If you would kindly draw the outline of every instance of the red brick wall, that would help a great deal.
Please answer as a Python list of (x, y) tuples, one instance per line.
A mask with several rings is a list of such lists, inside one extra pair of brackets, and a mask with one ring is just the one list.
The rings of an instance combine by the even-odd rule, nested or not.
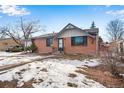
[[(68, 54), (76, 54), (74, 53), (81, 54), (87, 54), (91, 55), (95, 53), (96, 53), (96, 43), (94, 39), (90, 37), (88, 37), (87, 46), (81, 46), (83, 45), (77, 46), (71, 46), (71, 38), (69, 37), (65, 38), (64, 39), (64, 52)], [(41, 38), (39, 39), (35, 39), (34, 42), (38, 50), (38, 53), (50, 53), (54, 52), (58, 50), (58, 42), (57, 37), (55, 40), (54, 38), (53, 47), (47, 47), (46, 44), (46, 39), (45, 38)], [(92, 45), (92, 40), (94, 40), (94, 42)]]
[[(69, 36), (68, 38), (64, 38), (64, 52), (68, 54), (75, 54), (73, 53), (82, 54), (87, 54), (91, 55), (95, 53), (96, 53), (96, 44), (94, 43), (96, 43), (94, 39), (90, 37), (88, 37), (87, 46), (81, 46), (83, 45), (78, 46), (80, 45), (76, 46), (71, 46), (71, 39)], [(92, 45), (92, 40), (94, 40), (94, 42)]]
[(46, 46), (46, 38), (39, 38), (34, 40), (34, 44), (36, 45), (38, 53), (41, 53), (45, 54), (54, 52), (58, 50), (58, 42), (57, 44), (58, 40), (55, 38), (54, 37), (53, 48), (52, 46), (50, 47)]
[(36, 45), (38, 53), (44, 53), (42, 54), (48, 53), (52, 53), (52, 47), (47, 47), (46, 44), (46, 39), (44, 38), (39, 38), (34, 40), (34, 44)]
[(58, 50), (58, 38), (54, 38), (53, 43), (53, 52), (59, 51)]

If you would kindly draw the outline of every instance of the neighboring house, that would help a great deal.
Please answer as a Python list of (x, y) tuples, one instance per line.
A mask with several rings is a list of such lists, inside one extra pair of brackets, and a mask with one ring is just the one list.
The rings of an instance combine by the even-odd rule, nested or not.
[(117, 40), (119, 41), (114, 41), (110, 43), (109, 44), (109, 50), (114, 51), (112, 52), (124, 53), (124, 40)]
[(119, 43), (118, 46), (118, 50), (119, 52), (124, 54), (124, 40), (121, 40), (117, 43)]
[(40, 53), (53, 53), (58, 51), (68, 54), (89, 54), (87, 55), (97, 54), (99, 48), (98, 47), (98, 35), (99, 31), (98, 28), (88, 29), (82, 29), (70, 23), (64, 27), (59, 33), (52, 33), (33, 38), (33, 41), (37, 48), (37, 51)]
[(10, 47), (17, 46), (18, 44), (11, 38), (7, 38), (3, 39), (0, 39), (0, 51), (4, 51)]

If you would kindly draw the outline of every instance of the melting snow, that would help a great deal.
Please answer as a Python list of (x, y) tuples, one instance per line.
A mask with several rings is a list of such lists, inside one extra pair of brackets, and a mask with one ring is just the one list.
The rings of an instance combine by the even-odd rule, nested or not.
[(96, 66), (100, 64), (100, 60), (96, 59), (88, 59), (80, 61), (81, 60), (76, 60), (62, 59), (49, 59), (46, 61), (58, 62), (64, 64), (68, 64), (73, 65), (77, 67), (89, 66), (90, 67)]
[[(76, 87), (84, 87), (82, 88), (89, 87), (104, 87), (103, 85), (93, 80), (86, 78), (85, 75), (77, 73), (74, 71), (78, 69), (77, 67), (94, 66), (99, 65), (100, 63), (98, 59), (86, 60), (81, 61), (77, 60), (61, 59), (46, 59), (48, 60), (40, 61), (36, 61), (32, 63), (29, 63), (25, 65), (8, 70), (4, 73), (0, 75), (0, 80), (3, 81), (11, 81), (14, 79), (18, 80), (18, 85), (16, 86), (20, 87), (26, 82), (30, 80), (34, 80), (35, 82), (32, 83), (32, 86), (35, 87), (39, 88), (40, 87), (44, 87), (57, 88), (55, 87), (64, 88), (69, 87), (67, 83), (72, 83), (76, 85), (78, 86)], [(6, 59), (0, 60), (0, 66), (22, 62), (28, 61), (33, 59), (41, 57), (42, 56), (31, 55), (33, 56), (25, 55), (21, 56), (17, 54), (9, 53), (11, 54), (7, 54), (7, 56), (18, 55), (17, 57), (6, 57)], [(69, 77), (70, 72), (71, 73), (76, 74), (76, 77)], [(5, 54), (0, 53), (0, 56), (6, 55), (6, 52)], [(2, 72), (1, 70), (0, 74)]]
[[(32, 59), (38, 59), (38, 58), (42, 58), (43, 56), (39, 56), (39, 55), (29, 55), (29, 54), (26, 54), (24, 55), (24, 54), (21, 54), (21, 52), (20, 53), (7, 53), (7, 52), (0, 52), (0, 66), (10, 65), (9, 64), (22, 63), (22, 62), (28, 62), (31, 61)], [(20, 54), (21, 54), (21, 55)]]
[(13, 56), (21, 54), (22, 52), (13, 53), (5, 52), (0, 52), (0, 56)]
[[(6, 73), (0, 75), (0, 80), (3, 81), (10, 81), (14, 79), (18, 80), (18, 87), (21, 87), (24, 83), (25, 82), (26, 82), (32, 79), (36, 81), (36, 82), (32, 84), (34, 88), (35, 87), (46, 87), (44, 88), (48, 87), (53, 88), (57, 87), (61, 88), (70, 87), (67, 84), (68, 82), (73, 83), (77, 85), (77, 87), (104, 87), (104, 86), (95, 81), (92, 80), (85, 77), (85, 75), (77, 73), (74, 71), (77, 69), (76, 66), (69, 64), (62, 64), (60, 61), (60, 63), (56, 61), (57, 62), (50, 61), (52, 60), (46, 61), (46, 60), (42, 62), (39, 61), (34, 63), (27, 64), (23, 66), (17, 67), (12, 69)], [(69, 77), (69, 73), (73, 73), (77, 75), (75, 78)], [(46, 69), (46, 71), (44, 71), (41, 69)], [(42, 82), (38, 81), (40, 80), (44, 80)]]

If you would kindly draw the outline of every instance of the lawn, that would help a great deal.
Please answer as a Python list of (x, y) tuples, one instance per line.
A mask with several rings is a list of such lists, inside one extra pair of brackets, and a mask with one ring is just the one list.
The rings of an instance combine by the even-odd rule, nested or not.
[[(22, 63), (26, 63), (26, 64), (15, 66), (11, 68), (5, 69), (0, 71), (0, 87), (10, 87), (14, 88), (18, 87), (19, 88), (21, 87), (28, 88), (69, 88), (73, 87), (80, 88), (99, 88), (110, 87), (108, 86), (96, 78), (94, 77), (102, 77), (97, 75), (96, 75), (100, 69), (96, 69), (96, 73), (92, 74), (91, 73), (95, 68), (101, 66), (103, 63), (99, 60), (101, 59), (90, 57), (84, 57), (86, 58), (81, 57), (73, 58), (72, 60), (72, 56), (61, 56), (60, 58), (54, 55), (46, 56), (34, 54), (15, 53), (7, 53), (1, 52), (0, 55), (0, 65), (1, 67), (5, 67), (9, 65), (19, 64)], [(46, 57), (50, 57), (49, 58), (43, 59), (41, 59)], [(119, 86), (122, 87), (123, 87), (123, 85)]]

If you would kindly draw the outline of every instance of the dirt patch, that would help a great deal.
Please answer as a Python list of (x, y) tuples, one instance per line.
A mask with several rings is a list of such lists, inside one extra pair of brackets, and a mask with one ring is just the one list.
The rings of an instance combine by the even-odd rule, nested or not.
[(73, 73), (69, 73), (68, 77), (72, 77), (73, 78), (77, 77), (77, 75)]
[(44, 68), (39, 71), (47, 72), (49, 71), (45, 68)]
[(56, 55), (56, 57), (59, 57), (60, 56), (65, 59), (75, 60), (75, 59), (79, 60), (83, 60), (88, 58), (89, 59), (95, 58), (95, 56), (87, 55), (77, 54), (71, 55), (73, 54), (66, 54), (62, 55)]
[(31, 85), (34, 83), (39, 83), (43, 82), (43, 79), (40, 79), (36, 80), (38, 81), (34, 80), (34, 78), (28, 81), (29, 82), (24, 82), (24, 84), (19, 88), (35, 88)]
[(66, 84), (70, 87), (78, 87), (78, 85), (74, 83), (69, 82)]
[(114, 77), (110, 72), (102, 70), (100, 70), (97, 68), (98, 69), (94, 68), (84, 68), (83, 70), (79, 69), (81, 70), (76, 70), (76, 72), (87, 75), (86, 77), (94, 80), (100, 83), (109, 88), (124, 88), (124, 78)]
[[(107, 71), (111, 71), (110, 67), (108, 65), (104, 65), (103, 64), (93, 67), (87, 67), (89, 68), (93, 68), (97, 70), (100, 70), (104, 72)], [(124, 67), (119, 66), (118, 68), (117, 66), (117, 71), (120, 73), (124, 74)]]
[(17, 86), (17, 80), (14, 80), (10, 81), (0, 81), (0, 88), (16, 88)]
[(19, 88), (33, 88), (32, 83), (37, 82), (33, 80), (35, 79), (32, 79), (26, 82), (24, 82), (24, 84)]
[(41, 67), (36, 67), (38, 69)]
[(38, 82), (36, 80), (32, 79), (26, 82), (24, 82), (24, 83), (21, 87), (17, 87), (18, 83), (17, 85), (18, 80), (6, 81), (0, 81), (0, 88), (33, 88), (32, 83), (39, 83), (43, 82), (43, 80), (41, 79), (38, 80)]
[(20, 71), (20, 72), (24, 72), (28, 69), (23, 69), (21, 70)]

